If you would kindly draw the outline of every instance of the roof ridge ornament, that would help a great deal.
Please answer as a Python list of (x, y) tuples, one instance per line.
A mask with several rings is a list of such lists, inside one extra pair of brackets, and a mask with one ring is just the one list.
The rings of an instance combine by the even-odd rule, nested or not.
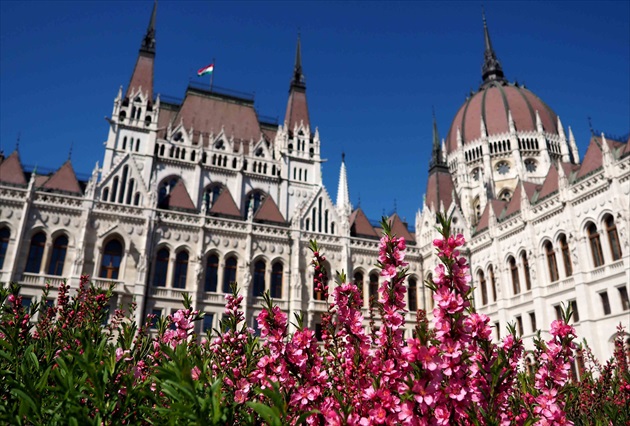
[(485, 49), (484, 54), (484, 61), (482, 67), (482, 76), (483, 82), (480, 87), (480, 91), (489, 86), (493, 82), (507, 82), (504, 75), (501, 65), (493, 49), (485, 15), (485, 11), (482, 5), (482, 16), (484, 32)]

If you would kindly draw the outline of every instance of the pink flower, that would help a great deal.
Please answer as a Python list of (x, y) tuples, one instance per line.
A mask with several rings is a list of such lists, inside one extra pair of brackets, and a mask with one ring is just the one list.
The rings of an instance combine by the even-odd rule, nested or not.
[(196, 366), (191, 370), (191, 375), (193, 380), (199, 380), (200, 374), (201, 374), (201, 370)]

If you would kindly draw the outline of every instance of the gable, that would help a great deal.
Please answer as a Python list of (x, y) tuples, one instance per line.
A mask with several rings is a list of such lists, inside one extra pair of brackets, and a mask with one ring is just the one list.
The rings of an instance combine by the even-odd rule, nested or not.
[(77, 194), (82, 194), (82, 190), (74, 171), (70, 161), (68, 159), (42, 186), (43, 189), (55, 191), (60, 191)]
[(257, 211), (253, 218), (255, 221), (266, 222), (272, 222), (274, 223), (285, 224), (286, 222), (273, 199), (271, 196), (266, 196), (262, 204)]
[(228, 216), (232, 217), (241, 218), (241, 214), (228, 188), (224, 187), (216, 201), (214, 203), (209, 211), (210, 215)]
[[(98, 185), (102, 195), (107, 188), (108, 199), (103, 199), (103, 201), (114, 202), (123, 202), (126, 204), (131, 204), (131, 202), (127, 203), (127, 201), (133, 201), (133, 196), (139, 192), (144, 196), (149, 190), (142, 176), (135, 160), (130, 153), (126, 153), (124, 157), (114, 166), (110, 170), (108, 174), (102, 177)], [(127, 194), (124, 200), (118, 201), (120, 196), (120, 192), (118, 192), (116, 200), (112, 199), (115, 195), (112, 190), (115, 179), (117, 179), (117, 191), (121, 191), (123, 180), (126, 187), (123, 191), (128, 190), (131, 184), (134, 194)], [(132, 199), (128, 200), (131, 195)]]
[(365, 237), (372, 238), (379, 238), (379, 234), (375, 230), (373, 226), (370, 223), (367, 217), (359, 206), (355, 211), (353, 211), (349, 218), (350, 226), (351, 236)]
[(322, 185), (318, 190), (314, 192), (302, 210), (302, 218), (304, 225), (306, 231), (332, 234), (336, 233), (340, 222), (340, 218), (331, 198), (325, 188)]
[(15, 151), (0, 164), (0, 182), (7, 183), (14, 185), (26, 186), (27, 182), (25, 178), (22, 166), (20, 161), (18, 152)]

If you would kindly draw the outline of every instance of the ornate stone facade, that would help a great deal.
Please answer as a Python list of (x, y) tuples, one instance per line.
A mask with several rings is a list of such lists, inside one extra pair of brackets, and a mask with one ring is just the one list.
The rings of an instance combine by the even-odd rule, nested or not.
[[(557, 318), (562, 304), (570, 304), (574, 312), (573, 321), (579, 337), (587, 339), (597, 357), (604, 360), (611, 355), (616, 328), (619, 323), (629, 326), (630, 239), (627, 230), (630, 223), (630, 142), (593, 134), (586, 152), (581, 159), (570, 126), (567, 137), (559, 117), (531, 91), (506, 80), (491, 43), (484, 18), (486, 48), (481, 87), (469, 97), (456, 115), (447, 137), (441, 144), (435, 127), (432, 159), (424, 205), (416, 218), (416, 235), (427, 275), (437, 263), (430, 243), (435, 237), (434, 216), (438, 209), (453, 215), (454, 226), (467, 238), (467, 255), (472, 265), (475, 305), (479, 311), (490, 316), (497, 329), (494, 336), (505, 335), (508, 322), (515, 324), (517, 331), (526, 338), (526, 348), (533, 349), (531, 337), (539, 330), (546, 332), (551, 322)], [(426, 291), (423, 299), (431, 310), (431, 299)]]
[[(200, 328), (217, 327), (224, 308), (224, 294), (230, 290), (230, 282), (237, 281), (245, 298), (247, 324), (256, 329), (255, 317), (260, 310), (262, 293), (267, 289), (281, 308), (291, 314), (304, 311), (308, 326), (316, 327), (327, 304), (313, 290), (309, 239), (316, 239), (326, 254), (331, 285), (336, 271), (345, 271), (364, 285), (366, 306), (376, 287), (368, 285), (370, 277), (378, 282), (377, 259), (379, 229), (370, 224), (360, 210), (351, 211), (345, 165), (341, 168), (338, 201), (334, 204), (322, 181), (319, 131), (310, 125), (299, 39), (285, 120), (281, 125), (264, 121), (254, 109), (252, 97), (221, 89), (190, 85), (182, 101), (154, 95), (155, 8), (127, 89), (121, 89), (114, 101), (102, 166), (97, 164), (89, 181), (81, 182), (76, 178), (70, 161), (50, 177), (23, 171), (17, 151), (0, 163), (0, 280), (21, 282), (25, 298), (37, 297), (48, 281), (55, 287), (65, 276), (76, 289), (81, 274), (89, 274), (97, 285), (117, 284), (111, 309), (128, 306), (134, 300), (138, 306), (136, 320), (141, 324), (147, 314), (167, 315), (181, 307), (182, 294), (190, 294), (195, 307), (208, 314)], [(412, 236), (396, 214), (391, 219), (397, 232), (410, 240), (411, 279), (420, 282), (421, 261)], [(418, 305), (415, 289), (410, 293), (412, 310)], [(412, 324), (416, 316), (410, 313), (407, 320)]]

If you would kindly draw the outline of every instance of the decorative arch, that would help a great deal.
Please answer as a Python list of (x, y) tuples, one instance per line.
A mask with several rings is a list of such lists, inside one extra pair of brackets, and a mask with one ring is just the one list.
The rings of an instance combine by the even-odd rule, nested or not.
[(205, 258), (205, 268), (204, 287), (204, 291), (209, 292), (216, 292), (218, 286), (219, 268), (221, 257), (220, 259), (220, 254), (215, 250), (211, 250), (213, 251), (208, 252)]
[(158, 287), (165, 287), (167, 279), (170, 260), (170, 250), (167, 244), (159, 246), (155, 256), (154, 265), (153, 286)]
[(251, 204), (254, 215), (258, 210), (263, 202), (268, 195), (267, 193), (260, 189), (253, 189), (247, 193), (245, 197), (243, 205), (244, 207), (244, 215), (245, 217), (248, 213), (250, 205)]

